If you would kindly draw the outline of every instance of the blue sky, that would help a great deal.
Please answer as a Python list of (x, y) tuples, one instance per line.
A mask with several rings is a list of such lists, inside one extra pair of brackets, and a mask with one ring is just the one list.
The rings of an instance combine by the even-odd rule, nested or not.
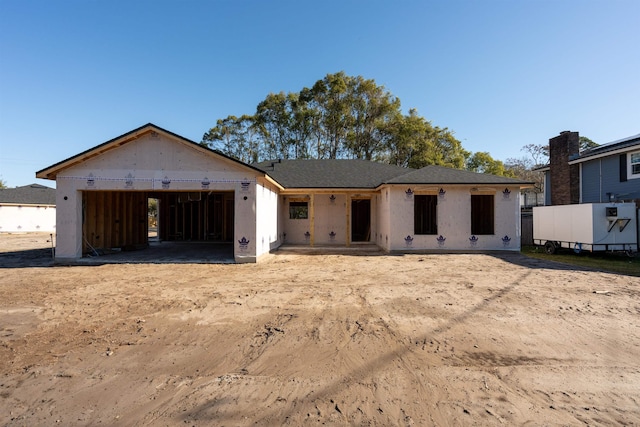
[(296, 92), (337, 71), (374, 80), (400, 99), (405, 113), (411, 108), (437, 126), (450, 128), (469, 152), (487, 151), (496, 159), (525, 156), (521, 149), (526, 144), (545, 144), (562, 130), (575, 130), (601, 144), (640, 133), (640, 32), (638, 28), (640, 0), (554, 0), (324, 1), (130, 1), (64, 0), (58, 1), (0, 0), (0, 178), (11, 187), (37, 182), (54, 187), (55, 182), (36, 179), (34, 172), (150, 122), (197, 142), (218, 118), (252, 113), (269, 92)]

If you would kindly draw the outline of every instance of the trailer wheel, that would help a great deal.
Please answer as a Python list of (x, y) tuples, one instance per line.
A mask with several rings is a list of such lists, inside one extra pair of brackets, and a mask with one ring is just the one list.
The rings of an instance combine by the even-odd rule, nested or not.
[(635, 258), (636, 254), (632, 249), (627, 249), (626, 251), (625, 249), (625, 254), (630, 258)]
[(555, 243), (551, 241), (547, 241), (544, 246), (545, 252), (546, 253), (550, 255), (555, 254), (557, 248), (556, 247)]

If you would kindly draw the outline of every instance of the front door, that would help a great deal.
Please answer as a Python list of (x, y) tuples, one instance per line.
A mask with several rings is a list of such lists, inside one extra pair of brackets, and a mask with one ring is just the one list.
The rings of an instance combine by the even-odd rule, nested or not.
[(370, 241), (371, 233), (371, 201), (368, 199), (356, 199), (351, 201), (351, 242), (366, 242)]

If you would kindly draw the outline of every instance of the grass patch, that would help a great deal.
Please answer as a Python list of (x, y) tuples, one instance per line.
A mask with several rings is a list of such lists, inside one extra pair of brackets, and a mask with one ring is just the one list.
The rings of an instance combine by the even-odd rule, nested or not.
[(640, 256), (636, 253), (634, 257), (628, 257), (625, 253), (611, 252), (584, 252), (577, 254), (570, 250), (566, 249), (560, 249), (553, 255), (545, 254), (543, 246), (523, 246), (520, 252), (524, 255), (534, 258), (552, 261), (577, 266), (621, 274), (640, 277)]

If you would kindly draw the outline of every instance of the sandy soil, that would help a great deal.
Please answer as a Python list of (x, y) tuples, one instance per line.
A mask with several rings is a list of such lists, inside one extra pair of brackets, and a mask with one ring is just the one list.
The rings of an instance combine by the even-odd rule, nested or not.
[(71, 267), (49, 267), (49, 235), (0, 235), (0, 351), (0, 425), (124, 425), (380, 425), (640, 425), (640, 278), (581, 270), (511, 254), (497, 257), (486, 255), (427, 255), (387, 256), (274, 254), (259, 265), (114, 265)]

